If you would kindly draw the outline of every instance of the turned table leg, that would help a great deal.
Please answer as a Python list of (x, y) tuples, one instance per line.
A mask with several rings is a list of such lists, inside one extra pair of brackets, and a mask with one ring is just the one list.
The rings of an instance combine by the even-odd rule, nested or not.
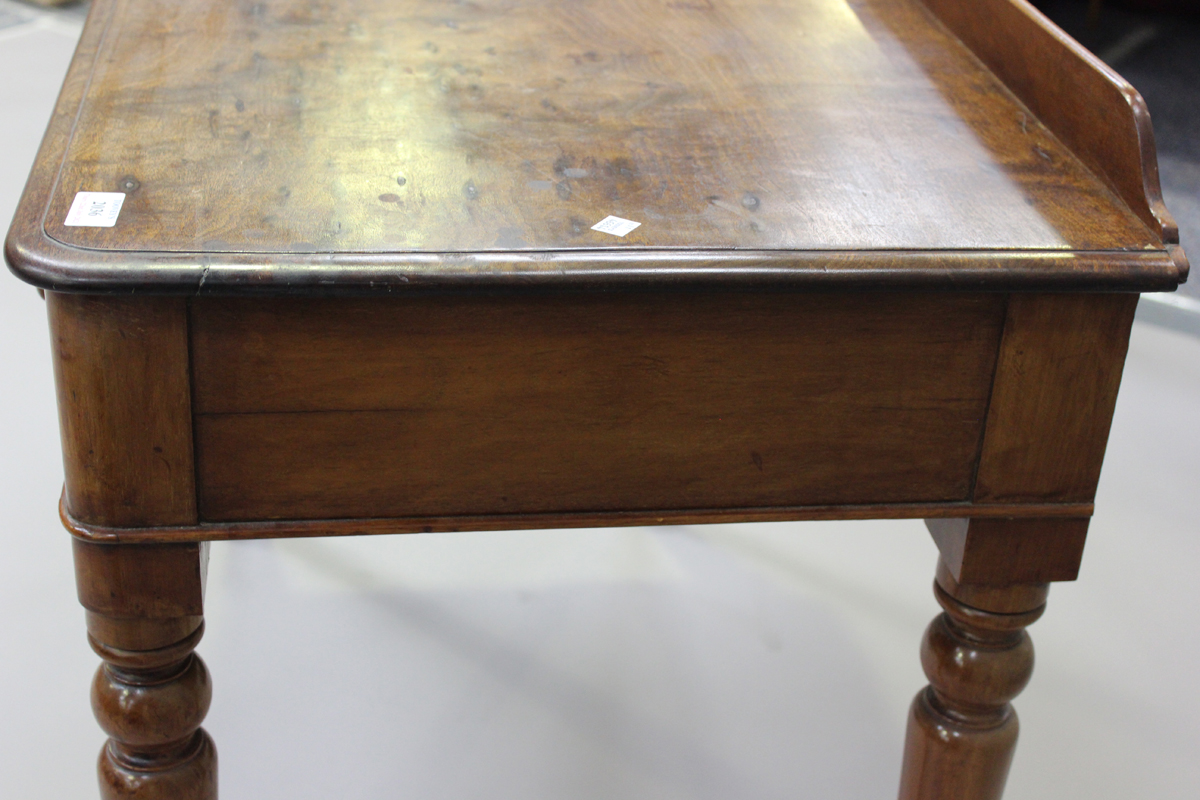
[(1000, 800), (1018, 739), (1018, 719), (1010, 701), (1023, 690), (1033, 673), (1034, 649), (1025, 628), (1042, 616), (1051, 580), (1073, 580), (1077, 574), (1088, 520), (1003, 520), (932, 520), (926, 521), (941, 552), (933, 592), (944, 611), (927, 628), (921, 647), (921, 662), (930, 684), (917, 695), (910, 708), (899, 796), (902, 800)]
[(100, 726), (110, 737), (101, 751), (98, 766), (101, 798), (112, 800), (214, 800), (217, 796), (217, 755), (212, 740), (200, 726), (211, 701), (211, 688), (205, 663), (193, 652), (205, 629), (202, 616), (204, 549), (202, 545), (103, 545), (74, 540), (75, 561), (80, 600), (87, 610), (88, 641), (103, 660), (92, 684), (92, 706)]
[(1044, 610), (1044, 594), (1019, 586), (1005, 594), (1011, 601), (1005, 606), (1020, 605), (1019, 598), (1038, 605), (1020, 612), (999, 612), (968, 605), (955, 597), (941, 582), (934, 582), (935, 594), (944, 611), (927, 629), (921, 647), (921, 663), (931, 684), (916, 695), (910, 710), (900, 790), (901, 800), (998, 800), (1002, 794), (1018, 736), (1018, 719), (1009, 701), (1022, 691), (1032, 674), (1034, 660), (1032, 643), (1024, 628), (1039, 618)]

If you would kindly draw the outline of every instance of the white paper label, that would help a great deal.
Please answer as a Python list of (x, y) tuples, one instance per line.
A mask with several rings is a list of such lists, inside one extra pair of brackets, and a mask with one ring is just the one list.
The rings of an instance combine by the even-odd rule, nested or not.
[(609, 215), (591, 228), (594, 230), (610, 234), (619, 237), (623, 237), (641, 225), (641, 223)]
[(119, 192), (77, 192), (64, 223), (67, 226), (114, 227), (126, 195)]

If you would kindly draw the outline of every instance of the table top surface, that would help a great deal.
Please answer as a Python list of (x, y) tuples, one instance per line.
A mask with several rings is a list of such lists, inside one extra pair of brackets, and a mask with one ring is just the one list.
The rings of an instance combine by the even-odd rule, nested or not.
[[(76, 100), (67, 89), (60, 107), (74, 114), (47, 179), (40, 231), (77, 273), (102, 263), (148, 274), (237, 264), (263, 275), (288, 263), (319, 270), (341, 259), (367, 259), (377, 271), (447, 273), (468, 254), (508, 264), (513, 258), (550, 259), (559, 274), (654, 255), (656, 269), (670, 268), (671, 254), (719, 253), (725, 268), (783, 267), (814, 253), (891, 252), (879, 271), (927, 268), (921, 253), (1037, 253), (1162, 251), (1161, 240), (1022, 105), (978, 59), (915, 0), (580, 0), (475, 0), (459, 2), (368, 0), (197, 4), (163, 0), (96, 0), (75, 68)], [(112, 227), (67, 224), (78, 192), (120, 193), (124, 202)], [(623, 236), (592, 229), (609, 215), (641, 224)]]

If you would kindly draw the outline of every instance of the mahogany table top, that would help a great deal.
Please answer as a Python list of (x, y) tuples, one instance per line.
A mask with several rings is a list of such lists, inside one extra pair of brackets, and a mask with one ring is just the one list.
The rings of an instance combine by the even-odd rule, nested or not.
[[(1056, 280), (1068, 288), (1172, 288), (1187, 266), (1171, 246), (1170, 225), (1121, 194), (1120, 179), (1097, 173), (972, 51), (917, 0), (719, 0), (631, 2), (475, 0), (457, 3), (368, 0), (198, 4), (165, 0), (97, 0), (8, 246), (9, 263), (28, 280), (57, 289), (312, 290), (417, 284), (662, 280), (866, 280), (878, 283), (1045, 285)], [(69, 213), (80, 191), (123, 196), (112, 226), (74, 225)], [(641, 224), (623, 236), (592, 229), (609, 215)]]

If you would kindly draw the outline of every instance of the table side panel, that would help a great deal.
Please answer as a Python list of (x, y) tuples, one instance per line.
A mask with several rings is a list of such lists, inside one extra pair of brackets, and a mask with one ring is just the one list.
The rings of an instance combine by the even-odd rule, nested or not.
[(1091, 502), (1097, 486), (1120, 381), (1138, 294), (1015, 294), (1010, 298), (974, 498), (974, 502)]
[(968, 500), (1004, 314), (1004, 295), (887, 294), (647, 293), (350, 300), (195, 298), (191, 308), (200, 515), (204, 521), (728, 508)]

